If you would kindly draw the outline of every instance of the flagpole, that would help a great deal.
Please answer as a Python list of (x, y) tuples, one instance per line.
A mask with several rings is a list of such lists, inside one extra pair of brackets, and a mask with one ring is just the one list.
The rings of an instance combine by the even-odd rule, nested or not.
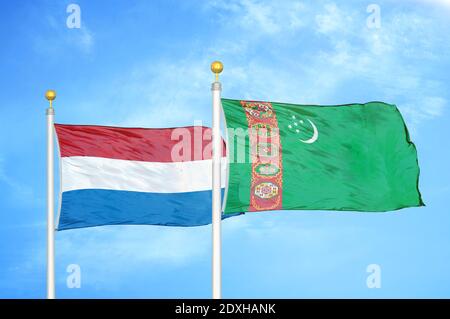
[(212, 84), (213, 115), (212, 124), (213, 128), (212, 133), (213, 137), (212, 152), (213, 162), (212, 169), (212, 238), (212, 299), (221, 299), (221, 214), (221, 168), (220, 168), (222, 153), (222, 142), (220, 132), (220, 119), (221, 97), (221, 84), (219, 81), (219, 75), (223, 69), (222, 62), (216, 61), (211, 64), (211, 70), (215, 75), (215, 80)]
[(54, 258), (54, 235), (55, 231), (54, 222), (54, 135), (54, 115), (55, 113), (52, 104), (53, 101), (56, 97), (56, 92), (53, 90), (48, 90), (45, 94), (46, 99), (49, 101), (49, 106), (46, 111), (47, 123), (47, 299), (55, 299), (55, 281)]

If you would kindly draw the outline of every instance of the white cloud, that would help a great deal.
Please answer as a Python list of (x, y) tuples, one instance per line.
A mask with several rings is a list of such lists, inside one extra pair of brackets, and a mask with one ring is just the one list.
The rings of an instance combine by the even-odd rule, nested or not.
[[(235, 0), (233, 1), (214, 1), (206, 3), (206, 8), (210, 10), (218, 10), (227, 24), (238, 25), (254, 36), (257, 37), (265, 35), (278, 35), (284, 32), (293, 32), (304, 26), (304, 22), (301, 18), (306, 5), (299, 1), (268, 1), (246, 0)], [(231, 16), (232, 23), (229, 22)]]
[[(145, 225), (139, 226), (134, 225), (122, 226), (106, 226), (56, 232), (56, 261), (60, 269), (71, 263), (78, 264), (81, 268), (82, 272), (89, 275), (88, 279), (83, 281), (83, 285), (92, 286), (114, 286), (121, 282), (121, 277), (131, 275), (143, 269), (147, 272), (156, 271), (161, 271), (161, 266), (164, 265), (164, 271), (171, 271), (197, 263), (211, 254), (211, 226), (187, 227), (172, 227)], [(238, 216), (225, 220), (222, 224), (224, 241), (242, 231), (249, 225)], [(36, 254), (33, 258), (42, 259), (41, 255)], [(58, 280), (62, 281), (66, 279), (60, 276)]]
[(86, 27), (82, 27), (81, 29), (77, 30), (78, 34), (76, 34), (73, 38), (74, 43), (84, 52), (86, 53), (90, 53), (94, 46), (94, 37), (92, 32)]
[[(12, 178), (10, 176), (5, 168), (5, 157), (0, 155), (0, 183), (4, 183), (7, 187), (7, 192), (9, 191), (8, 197), (10, 200), (14, 200), (17, 204), (35, 203), (37, 202), (41, 204), (43, 203), (43, 198), (37, 198), (31, 187)], [(1, 195), (5, 197), (5, 192)]]
[(450, 0), (420, 0), (418, 1), (428, 4), (430, 4), (445, 7), (449, 9), (450, 9)]
[(66, 25), (65, 21), (61, 21), (57, 19), (52, 15), (48, 15), (45, 20), (45, 24), (49, 29), (44, 36), (42, 33), (37, 33), (33, 35), (33, 47), (36, 52), (45, 55), (56, 55), (61, 54), (66, 51), (75, 49), (87, 55), (91, 53), (95, 45), (95, 38), (94, 34), (84, 22), (82, 23), (81, 28), (77, 28), (69, 29)]
[[(70, 259), (79, 264), (90, 264), (90, 260), (97, 259), (102, 266), (102, 259), (109, 260), (124, 260), (133, 261), (134, 265), (144, 263), (148, 266), (157, 263), (168, 263), (172, 265), (179, 265), (189, 262), (193, 262), (193, 259), (206, 253), (210, 243), (207, 239), (210, 235), (208, 227), (185, 228), (181, 227), (146, 226), (109, 226), (57, 232), (57, 241), (59, 257), (63, 259)], [(91, 249), (77, 249), (88, 244)], [(109, 265), (109, 268), (122, 267), (119, 263), (118, 265)]]
[(414, 132), (416, 132), (418, 125), (424, 121), (429, 120), (441, 116), (444, 112), (447, 105), (447, 100), (441, 97), (429, 96), (424, 96), (409, 101), (401, 107), (404, 113), (411, 121), (410, 129)]
[(423, 101), (423, 103), (426, 109), (425, 110), (426, 114), (427, 114), (431, 117), (437, 117), (442, 115), (447, 104), (447, 102), (444, 98), (440, 97), (426, 97)]
[(348, 26), (352, 24), (352, 17), (348, 13), (346, 14), (333, 3), (324, 5), (324, 13), (320, 13), (316, 15), (315, 20), (317, 24), (317, 30), (319, 33), (323, 33), (327, 34), (337, 32), (344, 32), (348, 30)]
[[(200, 49), (194, 43), (191, 48), (182, 47), (188, 53), (176, 62), (164, 60), (141, 61), (127, 74), (121, 74), (102, 90), (102, 96), (90, 100), (83, 108), (90, 111), (93, 105), (113, 105), (107, 114), (100, 114), (109, 124), (132, 126), (167, 126), (190, 125), (196, 120), (203, 119), (206, 125), (210, 123), (210, 83), (213, 77), (208, 67), (211, 61), (217, 58), (224, 60), (225, 68), (222, 76), (224, 96), (233, 98), (262, 99), (309, 104), (338, 104), (365, 101), (359, 99), (380, 100), (397, 104), (404, 113), (408, 124), (417, 125), (425, 119), (430, 120), (443, 114), (447, 95), (444, 84), (440, 79), (433, 80), (422, 65), (438, 64), (449, 54), (448, 36), (443, 34), (431, 16), (410, 11), (382, 10), (382, 24), (381, 29), (369, 29), (366, 25), (367, 13), (364, 6), (358, 7), (319, 2), (314, 4), (291, 2), (236, 0), (211, 2), (204, 6), (205, 14), (221, 19), (216, 32), (217, 36), (208, 46)], [(352, 89), (357, 83), (364, 83), (361, 93)], [(433, 111), (423, 105), (437, 105)], [(434, 99), (435, 103), (429, 103), (430, 97)], [(112, 96), (109, 100), (103, 96)]]
[[(380, 29), (361, 28), (365, 16), (347, 8), (345, 12), (334, 5), (329, 5), (324, 8), (327, 13), (325, 17), (321, 14), (317, 15), (319, 23), (318, 27), (320, 32), (333, 35), (328, 39), (333, 49), (321, 50), (311, 64), (311, 69), (316, 70), (325, 92), (342, 86), (353, 81), (364, 81), (365, 85), (372, 85), (372, 92), (378, 92), (376, 99), (397, 104), (404, 113), (407, 121), (416, 133), (419, 125), (423, 120), (430, 120), (443, 114), (446, 103), (446, 97), (445, 85), (441, 82), (430, 79), (422, 65), (426, 64), (440, 63), (449, 51), (449, 47), (441, 44), (447, 42), (440, 38), (442, 33), (436, 23), (430, 17), (411, 12), (397, 12), (390, 14), (386, 12), (382, 14), (383, 23)], [(344, 31), (340, 28), (344, 25), (348, 28)], [(342, 30), (338, 35), (334, 32)]]
[[(369, 100), (381, 100), (397, 104), (405, 114), (408, 124), (415, 125), (443, 114), (446, 93), (441, 82), (430, 80), (419, 65), (411, 66), (418, 59), (435, 62), (444, 57), (445, 51), (439, 50), (441, 41), (434, 41), (430, 35), (441, 34), (430, 18), (409, 12), (382, 13), (383, 24), (381, 29), (367, 29), (365, 22), (367, 11), (330, 4), (315, 6), (299, 5), (296, 12), (296, 3), (279, 5), (276, 1), (259, 2), (243, 0), (230, 2), (215, 2), (208, 5), (208, 10), (215, 10), (222, 14), (231, 14), (231, 20), (223, 30), (218, 30), (221, 39), (204, 50), (175, 64), (164, 62), (145, 64), (132, 74), (129, 80), (129, 91), (140, 96), (142, 103), (125, 119), (124, 123), (141, 125), (176, 124), (173, 117), (182, 118), (186, 124), (191, 124), (193, 120), (205, 118), (204, 109), (209, 109), (209, 85), (211, 78), (209, 62), (218, 56), (225, 56), (225, 70), (222, 76), (225, 96), (249, 99), (262, 99), (309, 104), (335, 104), (356, 102), (354, 93), (347, 88), (364, 81)], [(298, 21), (306, 21), (308, 13), (317, 12), (311, 24), (302, 26), (301, 30), (295, 30), (288, 42), (280, 33), (287, 31), (292, 20), (289, 14), (294, 12)], [(301, 36), (314, 38), (321, 43), (314, 53), (308, 43), (296, 42)], [(276, 49), (277, 43), (285, 45), (290, 42), (289, 50), (285, 51)], [(263, 54), (269, 54), (271, 61), (259, 55), (263, 47)], [(347, 99), (335, 98), (347, 91)], [(265, 44), (269, 37), (271, 46)], [(157, 118), (152, 110), (158, 110)], [(431, 108), (424, 105), (436, 105)]]
[(140, 102), (133, 105), (132, 112), (122, 120), (120, 124), (134, 126), (152, 126), (159, 127), (163, 126), (192, 125), (195, 120), (205, 119), (205, 115), (201, 108), (208, 105), (210, 90), (210, 83), (213, 77), (209, 69), (209, 61), (203, 57), (196, 57), (183, 60), (173, 63), (165, 61), (157, 63), (151, 62), (133, 70), (127, 79), (125, 86), (121, 89), (121, 93), (133, 100), (138, 97)]

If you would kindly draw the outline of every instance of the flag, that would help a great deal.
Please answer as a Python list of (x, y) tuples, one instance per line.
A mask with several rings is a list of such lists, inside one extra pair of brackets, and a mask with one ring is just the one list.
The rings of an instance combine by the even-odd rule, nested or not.
[(225, 209), (225, 214), (242, 211), (288, 210), (390, 211), (406, 207), (424, 206), (418, 187), (419, 169), (415, 145), (411, 141), (407, 129), (397, 106), (379, 102), (330, 106), (304, 105), (222, 99), (228, 135), (227, 149), (229, 153), (228, 182)]
[[(131, 128), (55, 124), (60, 153), (60, 169), (61, 183), (60, 210), (57, 225), (58, 230), (104, 225), (133, 224), (143, 224), (181, 226), (197, 226), (211, 223), (211, 182), (212, 176), (211, 141), (211, 129), (204, 127), (191, 127), (160, 129)], [(224, 186), (225, 172), (223, 172), (222, 188)], [(223, 142), (223, 157), (225, 153), (225, 143)]]

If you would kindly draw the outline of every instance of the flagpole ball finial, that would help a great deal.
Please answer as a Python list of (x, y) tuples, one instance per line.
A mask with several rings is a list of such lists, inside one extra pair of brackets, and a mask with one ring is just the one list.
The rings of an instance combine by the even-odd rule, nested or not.
[(211, 71), (215, 74), (216, 78), (216, 81), (218, 81), (218, 77), (219, 75), (223, 70), (223, 66), (222, 62), (218, 61), (213, 61), (211, 65)]
[(56, 95), (56, 91), (54, 90), (47, 90), (45, 94), (45, 97), (49, 102), (50, 103), (49, 108), (52, 109), (52, 103), (54, 99), (55, 101)]
[(49, 101), (51, 101), (55, 100), (56, 96), (56, 91), (52, 90), (47, 90), (45, 94), (46, 99)]

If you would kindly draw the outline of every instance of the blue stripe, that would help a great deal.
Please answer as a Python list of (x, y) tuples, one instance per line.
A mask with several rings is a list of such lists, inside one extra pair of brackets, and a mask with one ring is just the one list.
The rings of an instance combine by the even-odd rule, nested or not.
[[(197, 226), (210, 224), (212, 219), (211, 214), (212, 194), (210, 190), (204, 191), (181, 193), (151, 193), (95, 189), (86, 189), (64, 192), (62, 194), (62, 199), (58, 230), (62, 230), (105, 225), (155, 225), (178, 226)], [(222, 219), (240, 214), (225, 215)]]

